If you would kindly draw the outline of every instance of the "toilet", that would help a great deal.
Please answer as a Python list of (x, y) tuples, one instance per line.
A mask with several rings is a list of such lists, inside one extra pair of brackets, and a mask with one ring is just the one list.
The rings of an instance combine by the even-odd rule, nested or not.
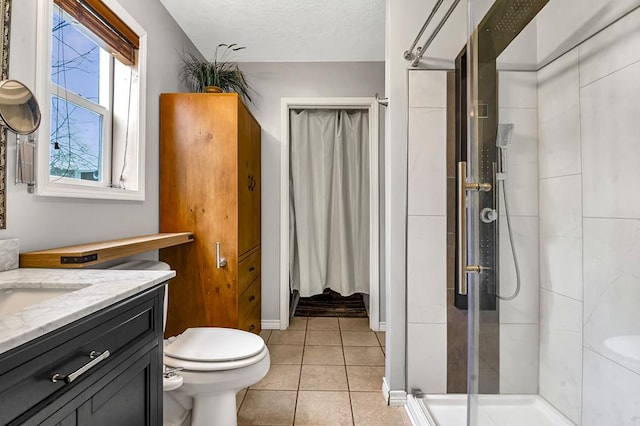
[[(225, 328), (207, 327), (189, 328), (179, 335), (165, 340), (164, 347), (164, 371), (163, 388), (164, 392), (163, 425), (168, 426), (237, 426), (236, 401), (236, 393), (242, 389), (257, 383), (267, 374), (270, 366), (270, 358), (268, 349), (261, 337), (245, 331)], [(170, 270), (169, 265), (163, 262), (142, 260), (127, 262), (113, 266), (109, 269), (132, 270)], [(168, 292), (165, 286), (164, 315), (163, 330), (166, 325)]]

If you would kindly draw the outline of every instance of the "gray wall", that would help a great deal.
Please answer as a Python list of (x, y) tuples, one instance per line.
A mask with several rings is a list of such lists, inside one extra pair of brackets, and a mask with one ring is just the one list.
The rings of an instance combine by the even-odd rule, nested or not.
[[(158, 232), (158, 217), (158, 165), (159, 93), (180, 91), (178, 72), (181, 52), (185, 49), (195, 51), (194, 47), (162, 5), (156, 0), (120, 0), (121, 4), (148, 33), (148, 69), (146, 111), (146, 200), (142, 202), (109, 201), (63, 198), (39, 197), (27, 193), (24, 185), (16, 186), (12, 183), (14, 179), (15, 138), (9, 135), (7, 186), (7, 229), (0, 232), (0, 238), (19, 238), (22, 251), (26, 251), (76, 243), (102, 240)], [(10, 78), (21, 80), (31, 88), (35, 86), (36, 0), (19, 0), (13, 2), (11, 27)], [(44, 149), (47, 142), (43, 137)]]
[[(304, 63), (264, 63), (241, 63), (241, 69), (247, 73), (247, 79), (258, 94), (255, 98), (255, 104), (249, 107), (262, 127), (262, 320), (279, 321), (280, 286), (280, 209), (281, 97), (326, 97), (373, 96), (384, 91), (384, 62)], [(381, 294), (381, 305), (384, 306), (384, 294)], [(385, 313), (381, 312), (381, 322)]]

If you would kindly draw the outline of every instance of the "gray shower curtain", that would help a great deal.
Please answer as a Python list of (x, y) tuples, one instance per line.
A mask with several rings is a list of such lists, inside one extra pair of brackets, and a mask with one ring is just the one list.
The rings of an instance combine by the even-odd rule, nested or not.
[(369, 293), (369, 120), (367, 111), (357, 110), (306, 110), (290, 111), (290, 287), (299, 291), (302, 298), (322, 293), (325, 288), (330, 288), (345, 296), (355, 293)]

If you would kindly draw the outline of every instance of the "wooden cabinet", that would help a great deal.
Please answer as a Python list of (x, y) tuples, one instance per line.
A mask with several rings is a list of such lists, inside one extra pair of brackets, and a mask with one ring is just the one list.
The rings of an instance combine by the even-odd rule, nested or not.
[[(162, 423), (162, 327), (164, 290), (160, 287), (112, 306), (0, 355), (0, 425), (92, 425), (113, 425), (154, 426)], [(83, 370), (92, 360), (90, 354), (93, 350), (103, 354), (108, 350), (110, 355)], [(54, 374), (69, 375), (75, 372), (82, 372), (70, 382), (63, 380), (51, 381)]]
[[(160, 251), (160, 258), (176, 270), (177, 275), (169, 287), (169, 309), (166, 335), (175, 335), (190, 327), (211, 326), (238, 328), (260, 333), (260, 283), (261, 184), (260, 179), (261, 131), (260, 126), (236, 94), (196, 94), (162, 94), (160, 100), (160, 229), (162, 233), (188, 229), (195, 234), (195, 243), (187, 246), (167, 248)], [(226, 266), (217, 267), (216, 243), (220, 243), (220, 256), (226, 258)]]

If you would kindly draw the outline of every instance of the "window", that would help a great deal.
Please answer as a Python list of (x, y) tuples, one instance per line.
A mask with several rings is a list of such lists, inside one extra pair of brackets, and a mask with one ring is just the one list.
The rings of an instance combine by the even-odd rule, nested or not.
[(143, 163), (144, 155), (144, 71), (146, 51), (146, 34), (115, 0), (46, 0), (39, 3), (39, 24), (38, 28), (46, 28), (39, 37), (38, 52), (38, 67), (39, 79), (37, 91), (43, 115), (38, 144), (38, 194), (43, 195), (136, 200), (144, 199)]

